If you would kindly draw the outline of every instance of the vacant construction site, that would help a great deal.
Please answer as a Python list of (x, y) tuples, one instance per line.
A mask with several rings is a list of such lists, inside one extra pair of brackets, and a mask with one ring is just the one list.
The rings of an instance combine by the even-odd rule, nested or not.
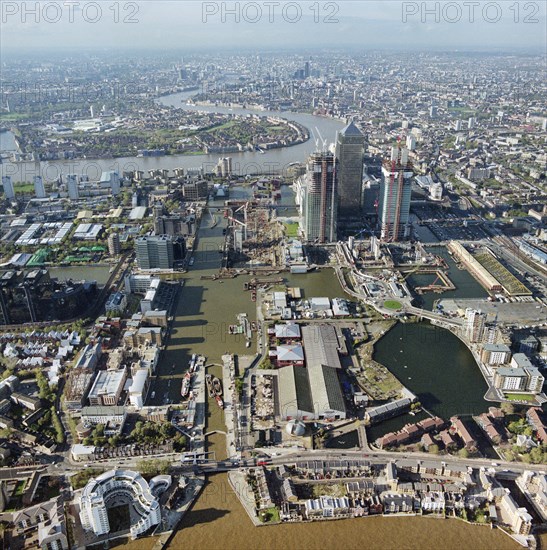
[(225, 213), (228, 223), (226, 232), (228, 259), (228, 267), (239, 267), (258, 268), (262, 267), (279, 268), (285, 268), (285, 261), (283, 249), (284, 227), (282, 223), (277, 220), (277, 214), (275, 208), (250, 202), (242, 202), (244, 203), (226, 208)]

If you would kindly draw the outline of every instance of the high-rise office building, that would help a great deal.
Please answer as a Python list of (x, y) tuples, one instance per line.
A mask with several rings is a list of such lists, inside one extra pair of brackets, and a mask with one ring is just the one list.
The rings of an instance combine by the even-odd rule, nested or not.
[(109, 234), (108, 241), (108, 247), (109, 253), (111, 256), (115, 256), (119, 255), (121, 250), (120, 239), (119, 234), (116, 232)]
[(120, 192), (121, 188), (120, 177), (118, 173), (114, 171), (107, 171), (101, 173), (100, 187), (110, 187), (112, 191), (112, 195), (117, 196)]
[(160, 235), (165, 234), (163, 220), (164, 211), (162, 203), (156, 203), (153, 207), (153, 211), (154, 233), (156, 235)]
[(364, 215), (369, 216), (376, 215), (377, 211), (380, 185), (380, 181), (375, 179), (370, 178), (364, 185), (363, 190), (363, 211)]
[(205, 180), (194, 180), (192, 181), (184, 182), (182, 186), (182, 193), (185, 200), (190, 201), (196, 201), (206, 199), (208, 195), (208, 182)]
[(321, 243), (334, 241), (336, 237), (337, 215), (337, 184), (335, 162), (335, 158), (332, 152), (323, 151), (314, 153), (309, 158), (306, 174), (302, 178), (302, 200), (303, 230), (307, 241)]
[(217, 176), (228, 177), (232, 175), (232, 157), (223, 157), (225, 158), (220, 158), (215, 168), (215, 172)]
[(3, 176), (2, 178), (2, 182), (4, 193), (6, 197), (6, 199), (11, 200), (15, 198), (15, 194), (11, 176)]
[(34, 185), (35, 197), (41, 199), (46, 198), (46, 194), (44, 184), (41, 176), (35, 176), (34, 179)]
[(416, 137), (413, 135), (408, 135), (406, 139), (406, 145), (409, 151), (414, 151), (416, 148)]
[(410, 231), (409, 220), (410, 214), (411, 180), (413, 174), (411, 165), (408, 159), (408, 148), (397, 146), (392, 148), (390, 159), (384, 161), (382, 168), (382, 179), (380, 187), (379, 208), (379, 220), (381, 232), (381, 238), (387, 241), (397, 241), (408, 237)]
[(465, 319), (464, 332), (465, 336), (469, 342), (482, 342), (483, 336), (485, 330), (486, 316), (481, 311), (470, 308), (467, 308), (465, 312)]
[(68, 195), (71, 200), (75, 200), (79, 199), (79, 179), (77, 175), (73, 174), (67, 176), (67, 187)]
[(137, 238), (135, 243), (137, 263), (140, 269), (169, 269), (173, 268), (174, 258), (173, 242), (171, 237), (167, 235), (161, 235), (157, 236), (145, 236)]
[(359, 218), (361, 214), (362, 201), (361, 197), (362, 193), (363, 162), (364, 152), (364, 134), (351, 122), (338, 133), (336, 144), (336, 167), (339, 203), (339, 217), (340, 221), (344, 221), (349, 218)]
[(195, 228), (195, 220), (189, 216), (171, 215), (172, 216), (162, 215), (154, 218), (154, 233), (157, 235), (168, 235), (172, 237), (193, 235)]

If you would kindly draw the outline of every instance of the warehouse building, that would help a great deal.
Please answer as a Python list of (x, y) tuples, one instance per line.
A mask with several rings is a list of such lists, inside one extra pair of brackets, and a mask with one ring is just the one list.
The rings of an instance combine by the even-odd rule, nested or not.
[(328, 419), (342, 419), (346, 417), (346, 408), (338, 376), (338, 372), (341, 366), (338, 354), (338, 340), (334, 328), (329, 325), (312, 325), (301, 328), (306, 356), (306, 367), (288, 366), (278, 371), (276, 394), (276, 415), (283, 420), (294, 418), (305, 420)]
[(130, 403), (138, 410), (142, 409), (150, 386), (150, 382), (148, 369), (138, 369), (133, 376), (132, 383), (129, 389), (129, 395)]
[(448, 245), (448, 249), (452, 252), (458, 261), (462, 262), (471, 273), (489, 292), (502, 292), (503, 288), (502, 284), (477, 260), (474, 257), (463, 245), (456, 241), (451, 241)]
[(123, 389), (127, 375), (125, 368), (119, 370), (108, 370), (99, 372), (91, 389), (88, 397), (90, 405), (117, 405)]

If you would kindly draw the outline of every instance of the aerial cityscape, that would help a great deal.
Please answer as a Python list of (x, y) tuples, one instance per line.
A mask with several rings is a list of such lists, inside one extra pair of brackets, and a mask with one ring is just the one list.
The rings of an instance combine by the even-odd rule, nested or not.
[(0, 541), (3, 549), (296, 549), (537, 549), (547, 549), (547, 31), (545, 3), (465, 2), (52, 2), (3, 2), (0, 27)]

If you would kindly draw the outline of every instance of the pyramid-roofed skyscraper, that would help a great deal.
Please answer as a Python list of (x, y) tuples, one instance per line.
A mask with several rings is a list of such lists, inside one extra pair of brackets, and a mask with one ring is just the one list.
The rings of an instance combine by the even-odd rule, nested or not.
[(336, 166), (338, 185), (339, 211), (338, 209), (340, 222), (361, 217), (362, 206), (362, 187), (364, 144), (365, 139), (363, 134), (352, 121), (348, 125), (338, 132), (336, 144)]

